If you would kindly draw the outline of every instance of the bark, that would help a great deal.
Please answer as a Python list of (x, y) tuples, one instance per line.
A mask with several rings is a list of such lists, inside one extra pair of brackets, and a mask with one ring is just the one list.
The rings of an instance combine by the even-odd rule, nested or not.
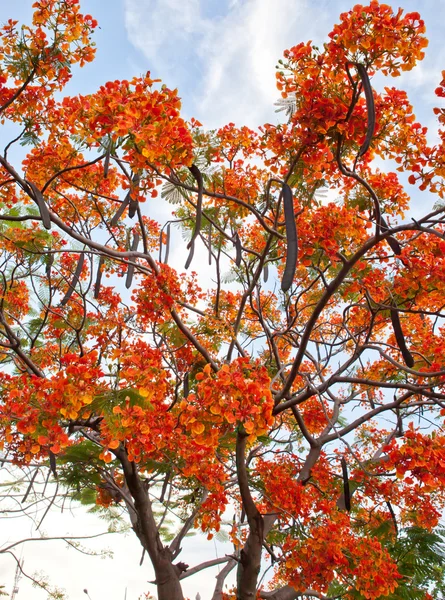
[(274, 591), (268, 592), (260, 592), (260, 598), (271, 600), (298, 600), (298, 598), (302, 596), (293, 588), (289, 586), (286, 586), (282, 588)]
[(273, 591), (267, 592), (260, 592), (260, 598), (270, 600), (298, 600), (302, 598), (315, 598), (319, 600), (334, 600), (334, 598), (325, 596), (322, 594), (314, 590), (308, 589), (303, 592), (298, 592), (290, 586), (286, 586), (284, 587)]
[(158, 600), (184, 600), (179, 578), (184, 569), (181, 565), (172, 565), (173, 555), (168, 547), (164, 547), (161, 541), (148, 494), (143, 482), (139, 476), (136, 465), (128, 460), (125, 449), (121, 447), (113, 452), (121, 463), (128, 488), (134, 501), (134, 506), (137, 516), (137, 520), (133, 527), (142, 545), (149, 555), (155, 572)]
[(246, 514), (249, 526), (249, 533), (245, 544), (240, 553), (237, 575), (237, 600), (252, 600), (256, 598), (256, 592), (258, 577), (261, 566), (261, 560), (264, 529), (264, 521), (255, 504), (251, 495), (249, 487), (247, 470), (245, 460), (245, 452), (247, 437), (245, 432), (240, 431), (237, 438), (236, 453), (236, 462), (238, 481), (244, 509)]
[(226, 577), (235, 566), (237, 561), (231, 558), (229, 561), (216, 577), (217, 582), (214, 591), (213, 595), (211, 600), (222, 600), (223, 596), (223, 588)]

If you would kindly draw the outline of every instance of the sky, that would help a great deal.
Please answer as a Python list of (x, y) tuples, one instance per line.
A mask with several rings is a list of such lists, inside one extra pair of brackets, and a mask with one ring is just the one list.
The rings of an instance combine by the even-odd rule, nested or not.
[[(82, 11), (93, 15), (100, 23), (96, 34), (97, 54), (95, 62), (76, 72), (66, 89), (67, 94), (90, 93), (108, 80), (125, 79), (151, 71), (152, 77), (159, 78), (169, 87), (177, 88), (182, 99), (184, 117), (196, 117), (206, 128), (215, 128), (230, 122), (255, 128), (266, 122), (277, 122), (280, 118), (272, 104), (280, 97), (275, 87), (275, 66), (284, 49), (308, 39), (321, 46), (341, 12), (349, 10), (355, 4), (352, 0), (210, 0), (81, 0)], [(104, 538), (88, 545), (95, 548), (110, 547), (114, 552), (114, 559), (95, 558), (66, 550), (63, 542), (32, 543), (24, 547), (25, 570), (43, 570), (50, 578), (52, 583), (66, 589), (70, 600), (86, 599), (83, 589), (88, 589), (91, 600), (124, 600), (127, 587), (127, 600), (137, 600), (142, 592), (155, 589), (146, 583), (152, 576), (147, 561), (139, 568), (140, 548), (134, 534)], [(419, 121), (429, 127), (431, 139), (435, 136), (436, 120), (431, 108), (439, 103), (433, 92), (442, 78), (441, 72), (445, 67), (445, 47), (443, 43), (443, 24), (445, 20), (445, 0), (389, 0), (388, 4), (406, 11), (420, 11), (425, 21), (430, 42), (425, 59), (414, 71), (406, 73), (399, 79), (380, 83), (407, 89)], [(104, 530), (104, 525), (79, 507), (62, 514), (56, 513), (46, 520), (45, 529), (48, 535), (98, 532)], [(194, 538), (187, 542), (181, 558), (191, 565), (212, 558), (225, 550)], [(33, 0), (0, 0), (0, 24), (9, 18), (29, 23)], [(183, 589), (191, 600), (200, 592), (202, 600), (211, 598), (216, 570), (190, 579)], [(1, 519), (0, 544), (32, 534), (30, 523)], [(15, 567), (11, 559), (0, 554), (0, 584), (11, 590)], [(46, 598), (45, 594), (33, 589), (22, 577), (16, 600)], [(435, 198), (412, 191), (418, 206), (425, 210), (425, 201), (433, 205)], [(158, 205), (151, 207), (155, 216), (162, 215), (164, 209)]]

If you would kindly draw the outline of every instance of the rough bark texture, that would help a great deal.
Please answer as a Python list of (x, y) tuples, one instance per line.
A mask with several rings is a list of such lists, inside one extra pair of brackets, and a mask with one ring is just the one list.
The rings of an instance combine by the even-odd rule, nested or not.
[(244, 509), (246, 513), (249, 526), (249, 533), (244, 547), (241, 551), (237, 574), (237, 600), (251, 600), (255, 599), (259, 572), (261, 567), (261, 561), (264, 527), (263, 517), (259, 512), (251, 496), (249, 487), (247, 470), (245, 460), (245, 452), (247, 437), (247, 433), (239, 431), (237, 439), (236, 454), (236, 462), (238, 481)]
[(181, 573), (181, 569), (172, 564), (173, 556), (169, 548), (163, 547), (154, 517), (150, 500), (143, 482), (139, 476), (136, 465), (129, 461), (124, 448), (120, 448), (115, 453), (116, 457), (120, 460), (124, 473), (127, 486), (134, 500), (134, 507), (137, 515), (137, 519), (133, 527), (142, 545), (146, 550), (150, 557), (155, 572), (158, 600), (184, 600), (179, 577)]

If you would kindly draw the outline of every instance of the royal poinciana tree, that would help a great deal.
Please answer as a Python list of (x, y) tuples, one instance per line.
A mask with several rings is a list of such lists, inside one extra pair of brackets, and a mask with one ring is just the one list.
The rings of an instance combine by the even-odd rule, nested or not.
[[(181, 117), (178, 94), (146, 76), (106, 83), (90, 96), (65, 97), (59, 92), (70, 79), (72, 65), (92, 61), (94, 18), (81, 14), (78, 0), (39, 0), (30, 28), (10, 21), (0, 31), (0, 107), (2, 123), (11, 122), (18, 131), (0, 153), (1, 334), (0, 429), (4, 455), (20, 464), (44, 463), (76, 499), (88, 496), (103, 506), (118, 504), (126, 509), (134, 531), (152, 564), (159, 600), (182, 600), (181, 579), (220, 562), (213, 599), (380, 598), (430, 598), (442, 588), (442, 561), (417, 580), (401, 549), (437, 526), (445, 500), (445, 356), (443, 312), (445, 304), (445, 208), (441, 203), (445, 165), (445, 111), (438, 107), (439, 143), (430, 145), (404, 91), (390, 85), (379, 92), (371, 82), (378, 73), (395, 77), (417, 65), (427, 44), (424, 25), (417, 13), (405, 14), (375, 1), (342, 14), (322, 50), (303, 42), (284, 52), (276, 78), (289, 121), (252, 130), (230, 124), (214, 132)], [(204, 563), (190, 566), (180, 552), (184, 535), (198, 527), (210, 537), (227, 527), (234, 549), (222, 558)], [(422, 217), (410, 218), (409, 196), (396, 171), (426, 192)], [(154, 204), (170, 200), (173, 217), (165, 224), (150, 219)], [(185, 266), (177, 270), (167, 263), (170, 246), (183, 248)], [(204, 260), (212, 266), (210, 284), (204, 286), (195, 273)], [(12, 144), (23, 143), (28, 153), (21, 164), (12, 164)], [(174, 540), (163, 537), (165, 515), (173, 514)], [(224, 579), (235, 568), (236, 586), (223, 594)], [(375, 159), (392, 159), (386, 172), (375, 167)], [(328, 188), (336, 201), (328, 202), (320, 193)], [(261, 582), (260, 573), (270, 564), (269, 576)], [(445, 97), (444, 80), (435, 92)]]

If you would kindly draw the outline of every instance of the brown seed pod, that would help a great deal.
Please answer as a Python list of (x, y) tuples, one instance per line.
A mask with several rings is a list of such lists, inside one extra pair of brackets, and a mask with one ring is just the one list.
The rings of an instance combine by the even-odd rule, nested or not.
[(235, 262), (236, 266), (240, 266), (242, 257), (242, 247), (240, 239), (238, 233), (236, 232), (234, 236), (234, 243), (236, 251), (236, 253)]
[(212, 225), (213, 224), (209, 223), (208, 234), (208, 264), (211, 265), (212, 263), (212, 250), (211, 246), (212, 238)]
[[(134, 265), (130, 264), (128, 267), (127, 272), (126, 281), (125, 285), (128, 290), (131, 286), (134, 274), (134, 269), (135, 269)], [(139, 236), (137, 232), (135, 232), (131, 248), (131, 251), (136, 251), (139, 243)]]
[(44, 226), (47, 230), (51, 229), (51, 221), (49, 212), (45, 201), (42, 193), (33, 182), (27, 181), (27, 183), (31, 188), (33, 192), (35, 201), (38, 207), (42, 221)]
[[(398, 241), (392, 236), (386, 237), (386, 241), (396, 255), (400, 255), (402, 253), (402, 249)], [(380, 226), (383, 232), (387, 231), (389, 230), (389, 226), (387, 222), (382, 215), (380, 221)]]
[(73, 276), (72, 280), (69, 285), (69, 287), (65, 295), (60, 303), (60, 306), (64, 306), (68, 301), (71, 297), (79, 280), (82, 270), (85, 256), (84, 253), (81, 253), (77, 265), (76, 270)]
[(54, 255), (53, 253), (49, 253), (48, 255), (47, 253), (47, 260), (46, 264), (45, 271), (47, 277), (50, 278), (51, 273), (51, 269), (54, 262)]
[(370, 146), (374, 132), (376, 123), (375, 108), (373, 92), (367, 71), (365, 66), (359, 63), (354, 63), (363, 85), (365, 95), (367, 110), (367, 131), (365, 139), (359, 151), (358, 156), (361, 157), (366, 153)]
[(104, 257), (102, 255), (99, 260), (97, 274), (94, 289), (94, 299), (97, 299), (99, 295), (102, 275), (102, 267), (105, 261)]
[(104, 163), (104, 172), (103, 177), (106, 178), (108, 177), (109, 167), (110, 163), (111, 149), (109, 146), (106, 151), (106, 153)]
[(166, 229), (166, 247), (164, 259), (164, 263), (168, 265), (169, 252), (170, 248), (171, 230), (171, 225), (169, 222)]
[(187, 398), (189, 394), (189, 373), (187, 372), (184, 377), (183, 384), (183, 392), (184, 398)]
[(286, 229), (287, 250), (286, 255), (286, 263), (281, 284), (282, 291), (285, 292), (291, 287), (294, 277), (297, 263), (298, 251), (298, 244), (297, 229), (295, 219), (293, 201), (292, 189), (285, 183), (282, 190), (284, 213)]
[(130, 198), (128, 193), (125, 198), (122, 202), (118, 210), (113, 217), (110, 222), (110, 224), (112, 227), (116, 226), (119, 220), (130, 201)]
[(391, 320), (397, 344), (401, 352), (406, 365), (411, 369), (414, 365), (414, 361), (413, 357), (407, 347), (406, 344), (401, 325), (399, 315), (399, 311), (395, 308), (391, 308), (390, 311)]
[(202, 175), (198, 167), (194, 163), (189, 169), (192, 174), (196, 180), (198, 185), (198, 197), (197, 201), (196, 214), (195, 225), (191, 240), (186, 247), (190, 250), (188, 258), (185, 265), (185, 269), (188, 269), (191, 263), (194, 253), (194, 249), (195, 241), (201, 230), (202, 216), (203, 187), (203, 180)]
[(343, 490), (345, 506), (346, 509), (349, 513), (351, 509), (351, 499), (349, 481), (347, 466), (346, 460), (342, 456), (341, 461), (343, 480)]
[(56, 465), (56, 456), (50, 449), (49, 452), (49, 457), (50, 469), (56, 480), (58, 478), (57, 474)]
[[(128, 214), (129, 218), (133, 218), (135, 215), (137, 211), (139, 205), (139, 201), (136, 199), (134, 199), (132, 194), (135, 190), (133, 189), (128, 192), (129, 200), (129, 207)], [(139, 184), (140, 178), (139, 174), (135, 174), (132, 179), (132, 184), (133, 186), (137, 186)]]

